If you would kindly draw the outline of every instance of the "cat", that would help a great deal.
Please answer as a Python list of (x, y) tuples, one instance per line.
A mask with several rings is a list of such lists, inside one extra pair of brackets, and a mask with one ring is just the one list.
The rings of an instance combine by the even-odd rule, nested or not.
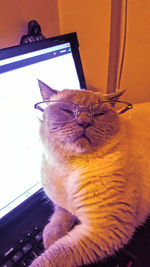
[[(131, 114), (129, 118), (129, 111), (119, 114), (114, 104), (124, 92), (117, 90), (116, 93), (109, 95), (103, 95), (99, 92), (95, 92), (88, 90), (68, 90), (58, 91), (51, 88), (40, 80), (39, 83), (40, 89), (44, 101), (56, 101), (54, 106), (47, 102), (47, 106), (43, 112), (43, 119), (41, 120), (40, 133), (44, 148), (44, 153), (42, 165), (42, 182), (46, 193), (53, 202), (55, 206), (55, 211), (49, 222), (43, 232), (45, 251), (31, 263), (31, 267), (54, 267), (58, 266), (74, 267), (101, 261), (101, 262), (110, 255), (113, 255), (131, 239), (137, 227), (143, 224), (150, 214), (150, 103), (134, 104)], [(56, 111), (60, 104), (61, 101), (60, 114)], [(70, 105), (68, 110), (67, 102)]]

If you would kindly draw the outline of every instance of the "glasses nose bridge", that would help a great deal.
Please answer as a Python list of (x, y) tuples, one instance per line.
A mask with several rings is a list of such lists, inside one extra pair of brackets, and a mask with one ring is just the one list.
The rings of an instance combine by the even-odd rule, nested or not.
[(78, 106), (77, 115), (77, 117), (82, 116), (83, 117), (87, 116), (87, 113), (91, 118), (91, 111), (89, 106)]

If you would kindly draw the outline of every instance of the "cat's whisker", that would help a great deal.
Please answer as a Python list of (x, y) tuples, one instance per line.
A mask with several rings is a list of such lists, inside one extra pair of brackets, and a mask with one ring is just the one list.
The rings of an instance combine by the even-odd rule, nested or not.
[(55, 130), (50, 130), (49, 133), (55, 133), (59, 130), (57, 129), (53, 129)]

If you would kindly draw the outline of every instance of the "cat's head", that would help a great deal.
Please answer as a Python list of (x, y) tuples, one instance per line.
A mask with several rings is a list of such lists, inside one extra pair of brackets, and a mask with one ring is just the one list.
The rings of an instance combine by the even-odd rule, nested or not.
[(56, 151), (60, 153), (69, 153), (73, 154), (88, 153), (97, 150), (101, 146), (110, 140), (109, 139), (117, 133), (119, 128), (119, 118), (117, 113), (111, 102), (104, 102), (107, 101), (116, 100), (123, 92), (115, 93), (111, 95), (103, 95), (100, 93), (95, 92), (86, 90), (71, 90), (66, 89), (62, 91), (54, 90), (44, 83), (39, 80), (39, 85), (43, 99), (43, 101), (46, 101), (46, 108), (42, 110), (43, 112), (43, 118), (41, 121), (41, 128), (40, 132), (42, 140), (45, 146), (50, 150)]

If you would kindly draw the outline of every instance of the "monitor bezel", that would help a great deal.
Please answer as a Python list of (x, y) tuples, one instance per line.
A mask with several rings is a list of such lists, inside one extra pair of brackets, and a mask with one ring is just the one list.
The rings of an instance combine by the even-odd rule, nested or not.
[(72, 45), (71, 46), (72, 53), (76, 68), (79, 79), (81, 89), (85, 89), (87, 88), (82, 64), (80, 55), (79, 50), (79, 43), (78, 39), (77, 34), (76, 32), (66, 34), (52, 37), (43, 40), (27, 44), (20, 45), (4, 48), (0, 49), (0, 60), (2, 60), (21, 55), (39, 50), (46, 48), (53, 47), (53, 46), (63, 44), (68, 42)]

